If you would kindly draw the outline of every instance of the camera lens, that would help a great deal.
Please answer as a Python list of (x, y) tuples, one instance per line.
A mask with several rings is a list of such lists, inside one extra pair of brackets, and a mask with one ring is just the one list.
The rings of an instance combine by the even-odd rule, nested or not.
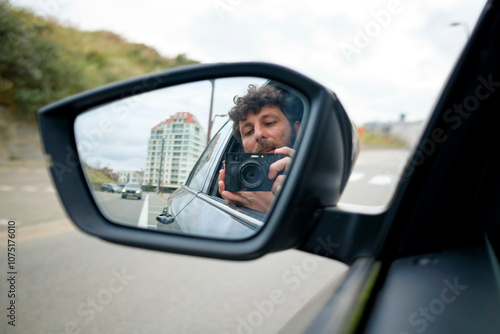
[(246, 189), (252, 189), (258, 187), (264, 180), (265, 173), (261, 166), (255, 163), (249, 162), (251, 163), (243, 164), (240, 170), (239, 176), (240, 182)]

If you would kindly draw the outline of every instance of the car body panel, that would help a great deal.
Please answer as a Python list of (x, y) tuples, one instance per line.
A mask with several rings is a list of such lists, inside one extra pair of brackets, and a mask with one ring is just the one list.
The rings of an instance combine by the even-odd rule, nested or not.
[[(491, 333), (498, 330), (500, 323), (498, 315), (500, 308), (500, 287), (498, 283), (500, 269), (497, 259), (486, 238), (480, 243), (435, 253), (407, 257), (394, 261), (388, 270), (384, 285), (378, 293), (374, 305), (373, 312), (368, 321), (365, 333), (437, 333)], [(460, 321), (464, 319), (474, 319), (474, 321)]]
[[(260, 226), (253, 225), (246, 223), (249, 219), (240, 215), (240, 219), (236, 218), (235, 213), (231, 214), (229, 209), (225, 212), (200, 196), (195, 196), (186, 208), (176, 214), (176, 221), (184, 232), (193, 235), (223, 239), (243, 239), (252, 236)], [(202, 224), (198, 223), (202, 220)]]

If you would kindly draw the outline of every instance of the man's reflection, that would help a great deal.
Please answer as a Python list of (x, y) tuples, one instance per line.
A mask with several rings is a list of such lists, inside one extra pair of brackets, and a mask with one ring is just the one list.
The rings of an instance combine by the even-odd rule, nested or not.
[(300, 128), (300, 123), (302, 116), (302, 103), (294, 96), (278, 88), (268, 85), (258, 88), (254, 85), (250, 85), (246, 95), (234, 99), (235, 105), (228, 114), (233, 122), (233, 135), (242, 146), (245, 153), (280, 153), (288, 156), (271, 164), (268, 176), (270, 180), (276, 178), (271, 191), (245, 191), (231, 192), (225, 190), (225, 169), (220, 170), (218, 183), (220, 195), (229, 203), (243, 206), (258, 211), (267, 212), (275, 196), (281, 189), (286, 176), (277, 174), (286, 170), (291, 163), (294, 152), (292, 148)]

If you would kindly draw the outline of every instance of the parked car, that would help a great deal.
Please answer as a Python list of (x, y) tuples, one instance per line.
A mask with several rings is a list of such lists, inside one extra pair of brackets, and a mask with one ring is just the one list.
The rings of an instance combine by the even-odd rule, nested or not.
[(138, 183), (132, 182), (128, 182), (121, 191), (121, 197), (124, 198), (133, 197), (138, 199), (139, 201), (142, 197), (142, 192), (141, 185)]
[[(250, 260), (272, 252), (293, 248), (323, 257), (335, 259), (351, 266), (340, 285), (322, 304), (312, 301), (290, 320), (281, 332), (335, 333), (498, 333), (500, 326), (500, 213), (498, 206), (500, 195), (499, 159), (500, 143), (496, 136), (496, 128), (500, 122), (500, 49), (500, 4), (489, 1), (440, 97), (419, 142), (403, 170), (393, 199), (386, 207), (368, 210), (340, 204), (339, 199), (353, 167), (356, 143), (352, 127), (337, 96), (328, 89), (299, 73), (276, 65), (257, 63), (230, 63), (194, 66), (157, 73), (88, 92), (44, 108), (39, 113), (39, 122), (46, 151), (51, 156), (53, 177), (60, 177), (55, 184), (66, 209), (77, 226), (88, 233), (112, 242), (162, 251), (219, 259)], [(301, 94), (308, 108), (292, 166), (286, 176), (286, 183), (268, 213), (257, 213), (226, 202), (217, 194), (217, 180), (221, 166), (221, 152), (230, 151), (233, 141), (225, 128), (216, 143), (212, 142), (201, 156), (185, 184), (177, 191), (159, 219), (161, 225), (178, 224), (176, 229), (162, 231), (120, 225), (100, 212), (82, 173), (60, 176), (56, 168), (66, 163), (68, 149), (78, 152), (72, 130), (75, 117), (106, 104), (137, 94), (204, 80), (249, 76), (264, 77), (278, 81)], [(237, 222), (247, 229), (225, 234), (208, 228), (221, 222)], [(85, 202), (74, 199), (74, 189), (80, 189), (79, 195)], [(191, 227), (181, 226), (185, 215)]]
[(100, 191), (107, 192), (116, 193), (120, 193), (122, 192), (122, 188), (116, 184), (112, 183), (104, 183), (101, 187)]

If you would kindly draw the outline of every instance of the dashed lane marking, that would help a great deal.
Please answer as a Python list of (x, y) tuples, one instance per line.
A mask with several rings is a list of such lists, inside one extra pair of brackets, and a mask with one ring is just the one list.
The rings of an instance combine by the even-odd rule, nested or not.
[(365, 174), (360, 172), (353, 172), (350, 176), (348, 182), (356, 182), (364, 178), (365, 176)]
[(148, 226), (148, 222), (149, 194), (146, 194), (141, 212), (139, 218), (138, 227), (143, 228), (147, 228)]
[(12, 186), (4, 185), (0, 185), (0, 191), (11, 191), (15, 188)]
[(0, 191), (8, 192), (13, 191), (18, 191), (34, 193), (34, 192), (38, 192), (55, 193), (55, 191), (53, 187), (49, 187), (25, 186), (19, 186), (17, 187), (9, 185), (0, 185)]
[(20, 188), (21, 191), (30, 192), (37, 192), (38, 188), (33, 186), (24, 186)]
[(381, 186), (388, 186), (394, 183), (395, 181), (395, 177), (391, 175), (377, 175), (369, 180), (368, 183), (368, 184)]
[(0, 219), (0, 226), (8, 226), (10, 221), (14, 221), (16, 222), (16, 226), (19, 226), (20, 224), (21, 223), (17, 220), (7, 219)]
[[(63, 233), (76, 230), (76, 228), (71, 222), (66, 219), (61, 220), (53, 221), (30, 226), (21, 227), (17, 232), (16, 236), (16, 240), (22, 242), (30, 240), (42, 238)], [(7, 238), (0, 238), (0, 247), (7, 245)], [(19, 221), (15, 220), (16, 222), (16, 226), (19, 225)], [(6, 220), (4, 219), (0, 219), (0, 223)]]

